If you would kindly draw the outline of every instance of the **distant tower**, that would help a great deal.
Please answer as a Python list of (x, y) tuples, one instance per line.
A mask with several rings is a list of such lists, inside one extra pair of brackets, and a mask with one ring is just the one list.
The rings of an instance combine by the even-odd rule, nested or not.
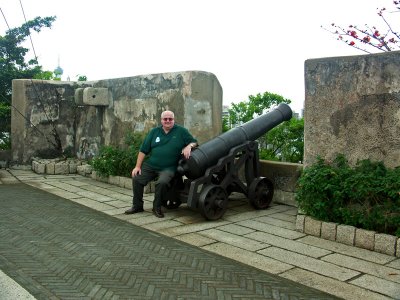
[(63, 73), (63, 69), (60, 66), (60, 58), (58, 58), (58, 67), (54, 70), (55, 78), (59, 80), (61, 80), (61, 77)]

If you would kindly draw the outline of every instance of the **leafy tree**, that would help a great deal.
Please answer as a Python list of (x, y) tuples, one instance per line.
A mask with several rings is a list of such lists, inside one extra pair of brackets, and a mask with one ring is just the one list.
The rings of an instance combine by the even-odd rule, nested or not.
[(289, 121), (285, 122), (270, 130), (264, 137), (266, 147), (260, 150), (260, 159), (273, 160), (285, 161), (298, 163), (303, 161), (304, 151), (304, 119), (293, 118)]
[(292, 102), (288, 99), (286, 99), (280, 95), (267, 92), (263, 94), (258, 93), (256, 96), (249, 95), (249, 102), (242, 101), (237, 104), (233, 103), (231, 105), (232, 107), (228, 110), (229, 114), (227, 123), (229, 124), (230, 128), (234, 127), (247, 122), (254, 118), (254, 117), (259, 116), (266, 112), (272, 108), (282, 103), (290, 104)]
[[(304, 131), (304, 123), (303, 119), (298, 120), (293, 117), (289, 122), (285, 122), (269, 131), (266, 135), (259, 138), (258, 141), (260, 149), (260, 158), (263, 159), (296, 162), (303, 161)], [(291, 101), (277, 94), (266, 92), (263, 94), (258, 94), (255, 96), (250, 95), (248, 102), (243, 101), (236, 104), (232, 103), (232, 107), (228, 111), (228, 116), (223, 117), (223, 131), (227, 131), (231, 128), (247, 122), (258, 116), (262, 115), (281, 103), (291, 104)]]
[[(400, 33), (391, 25), (388, 14), (387, 8), (377, 8), (377, 13), (383, 22), (385, 27), (381, 30), (376, 26), (370, 26), (366, 24), (363, 26), (349, 25), (347, 29), (334, 23), (331, 24), (331, 30), (327, 29), (322, 26), (321, 27), (336, 36), (338, 40), (352, 47), (367, 53), (372, 53), (370, 49), (386, 52), (391, 51), (400, 50)], [(400, 1), (393, 1), (394, 11), (390, 11), (389, 13), (400, 13)]]
[(9, 139), (11, 130), (11, 105), (12, 79), (54, 79), (54, 74), (49, 71), (43, 71), (36, 58), (26, 61), (25, 57), (29, 50), (20, 45), (29, 37), (31, 29), (39, 33), (43, 27), (51, 28), (52, 23), (55, 21), (56, 17), (47, 17), (45, 18), (37, 17), (33, 20), (28, 21), (18, 28), (9, 29), (4, 36), (0, 36), (0, 142), (2, 148), (10, 143)]

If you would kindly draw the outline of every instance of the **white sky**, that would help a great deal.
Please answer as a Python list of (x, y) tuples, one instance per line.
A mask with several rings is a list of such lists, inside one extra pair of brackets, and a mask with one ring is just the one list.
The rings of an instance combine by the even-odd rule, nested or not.
[[(64, 71), (63, 79), (77, 80), (77, 75), (85, 75), (91, 80), (125, 77), (147, 74), (193, 70), (207, 71), (216, 75), (223, 88), (223, 104), (248, 100), (248, 96), (266, 92), (276, 93), (292, 101), (291, 108), (299, 113), (304, 101), (304, 62), (308, 59), (335, 56), (360, 55), (364, 53), (337, 41), (333, 35), (322, 29), (321, 24), (328, 28), (332, 22), (346, 27), (350, 24), (362, 25), (367, 23), (371, 26), (381, 24), (381, 20), (376, 14), (376, 8), (381, 7), (393, 8), (392, 0), (285, 0), (122, 0), (104, 1), (92, 0), (0, 0), (0, 6), (10, 27), (19, 27), (24, 21), (20, 1), (23, 6), (26, 18), (30, 20), (36, 17), (57, 16), (52, 29), (44, 29), (41, 33), (32, 35), (33, 43), (40, 64), (47, 70), (54, 70), (59, 62)], [(0, 14), (0, 35), (4, 35), (8, 27)], [(25, 46), (31, 48), (30, 43)]]

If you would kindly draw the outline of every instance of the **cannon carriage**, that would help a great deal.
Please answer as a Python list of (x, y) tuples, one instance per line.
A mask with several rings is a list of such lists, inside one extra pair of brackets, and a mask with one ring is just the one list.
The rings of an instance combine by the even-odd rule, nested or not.
[(166, 207), (171, 208), (177, 208), (182, 203), (186, 203), (189, 208), (199, 211), (207, 220), (216, 220), (222, 217), (228, 208), (228, 198), (231, 193), (236, 192), (243, 193), (255, 209), (266, 209), (271, 203), (273, 196), (273, 183), (267, 178), (259, 176), (259, 163), (258, 144), (255, 140), (282, 122), (292, 119), (292, 111), (288, 105), (280, 104), (277, 108), (242, 125), (230, 130), (194, 149), (189, 160), (181, 159), (178, 164), (177, 173), (166, 196)]

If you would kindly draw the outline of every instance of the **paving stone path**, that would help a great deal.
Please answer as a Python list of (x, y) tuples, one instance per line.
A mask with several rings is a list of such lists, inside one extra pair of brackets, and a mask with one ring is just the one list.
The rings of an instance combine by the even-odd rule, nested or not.
[(0, 269), (17, 282), (38, 299), (338, 299), (327, 294), (259, 270), (167, 237), (155, 233), (24, 184), (15, 184), (0, 186)]

